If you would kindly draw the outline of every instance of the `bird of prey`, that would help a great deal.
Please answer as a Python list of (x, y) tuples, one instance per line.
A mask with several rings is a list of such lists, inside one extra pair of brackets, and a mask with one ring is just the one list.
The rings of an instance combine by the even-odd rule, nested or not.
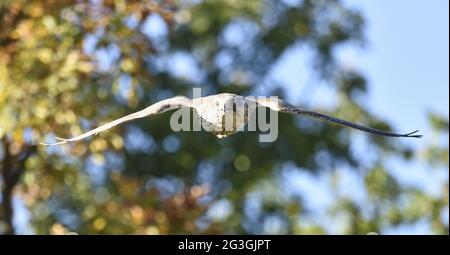
[[(304, 115), (315, 118), (332, 122), (337, 124), (377, 135), (392, 137), (408, 137), (419, 138), (423, 136), (416, 134), (418, 130), (410, 133), (400, 134), (383, 131), (344, 120), (333, 117), (313, 111), (306, 110), (292, 105), (276, 97), (264, 98), (245, 97), (228, 93), (224, 93), (192, 99), (189, 99), (183, 96), (179, 96), (163, 100), (152, 105), (140, 111), (128, 115), (107, 123), (80, 135), (72, 138), (56, 138), (60, 142), (52, 143), (40, 143), (44, 145), (54, 145), (77, 141), (109, 129), (122, 123), (133, 120), (162, 113), (167, 111), (184, 107), (193, 108), (200, 117), (204, 128), (218, 137), (222, 138), (233, 134), (240, 130), (248, 124), (250, 114), (254, 112), (257, 107), (265, 107), (278, 112)], [(226, 126), (226, 123), (232, 123), (232, 126)]]

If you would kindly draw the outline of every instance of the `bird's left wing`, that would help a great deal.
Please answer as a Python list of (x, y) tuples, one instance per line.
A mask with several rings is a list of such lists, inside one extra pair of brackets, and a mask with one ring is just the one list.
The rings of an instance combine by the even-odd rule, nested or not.
[(417, 130), (411, 133), (401, 134), (393, 133), (380, 130), (354, 123), (341, 119), (333, 117), (327, 115), (312, 111), (305, 110), (301, 108), (292, 105), (280, 99), (271, 97), (273, 98), (258, 98), (256, 101), (258, 104), (271, 109), (275, 111), (305, 115), (316, 118), (336, 123), (341, 125), (360, 130), (366, 132), (379, 135), (391, 137), (406, 137), (421, 138), (423, 135), (414, 135), (419, 131)]
[(80, 140), (93, 135), (97, 134), (101, 132), (109, 129), (115, 126), (125, 122), (144, 117), (162, 113), (170, 110), (179, 108), (184, 107), (192, 107), (191, 100), (185, 97), (181, 96), (177, 96), (177, 97), (166, 99), (156, 103), (142, 110), (128, 115), (107, 123), (87, 132), (75, 137), (66, 139), (64, 138), (56, 138), (60, 142), (52, 143), (40, 143), (43, 145), (57, 145)]

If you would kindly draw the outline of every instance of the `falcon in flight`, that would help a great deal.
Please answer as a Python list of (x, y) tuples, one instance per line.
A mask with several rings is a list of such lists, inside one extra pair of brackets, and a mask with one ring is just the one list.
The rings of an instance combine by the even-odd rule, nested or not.
[[(136, 119), (159, 114), (167, 111), (184, 107), (193, 108), (200, 117), (204, 128), (218, 137), (222, 138), (233, 134), (245, 127), (249, 121), (249, 116), (254, 112), (257, 107), (265, 107), (278, 112), (304, 115), (327, 121), (333, 122), (337, 124), (377, 135), (392, 137), (408, 137), (419, 138), (423, 136), (416, 134), (418, 130), (410, 133), (402, 134), (393, 133), (379, 130), (316, 112), (302, 109), (275, 97), (263, 98), (245, 97), (233, 94), (225, 93), (190, 99), (183, 96), (179, 96), (163, 100), (152, 105), (142, 110), (120, 118), (100, 126), (92, 130), (72, 138), (56, 138), (60, 142), (52, 143), (40, 143), (44, 145), (57, 145), (77, 141), (109, 129), (122, 123)], [(226, 124), (232, 122), (231, 126)]]

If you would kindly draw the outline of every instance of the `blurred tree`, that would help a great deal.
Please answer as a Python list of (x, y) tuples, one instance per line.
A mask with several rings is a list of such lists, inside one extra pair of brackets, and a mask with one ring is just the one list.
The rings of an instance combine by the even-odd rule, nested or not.
[[(192, 86), (201, 86), (204, 94), (229, 92), (247, 95), (262, 90), (267, 95), (289, 93), (276, 84), (267, 88), (268, 73), (284, 52), (297, 45), (306, 45), (315, 55), (314, 72), (338, 92), (336, 109), (329, 113), (351, 120), (368, 123), (376, 128), (389, 129), (389, 124), (371, 114), (359, 99), (366, 93), (366, 80), (357, 70), (347, 70), (336, 63), (333, 50), (343, 43), (364, 42), (363, 30), (364, 24), (361, 15), (338, 1), (279, 1), (275, 0), (169, 1), (102, 0), (95, 1), (2, 0), (0, 4), (0, 84), (1, 189), (0, 233), (14, 234), (14, 201), (22, 201), (26, 206), (33, 233), (63, 234), (69, 232), (119, 234), (135, 233), (152, 234), (183, 233), (331, 233), (332, 229), (308, 220), (309, 212), (301, 196), (285, 194), (283, 177), (286, 166), (295, 172), (304, 171), (333, 175), (330, 170), (345, 166), (355, 170), (366, 181), (369, 209), (346, 198), (338, 199), (329, 215), (344, 214), (349, 219), (342, 233), (365, 233), (425, 218), (430, 221), (435, 233), (448, 233), (448, 223), (443, 222), (442, 211), (448, 209), (448, 182), (442, 196), (432, 197), (417, 189), (406, 188), (390, 175), (385, 164), (385, 154), (408, 159), (418, 156), (408, 148), (380, 137), (368, 136), (367, 144), (375, 159), (363, 164), (352, 149), (354, 134), (347, 129), (302, 119), (302, 124), (294, 116), (279, 116), (279, 140), (270, 144), (257, 143), (257, 133), (251, 132), (220, 140), (205, 132), (172, 132), (169, 127), (169, 114), (133, 122), (79, 143), (49, 148), (35, 145), (55, 135), (72, 136), (99, 124), (142, 108), (161, 99), (179, 94), (189, 95)], [(430, 163), (448, 169), (448, 145), (430, 145), (423, 155)], [(448, 122), (434, 115), (431, 119), (440, 132), (448, 132)]]

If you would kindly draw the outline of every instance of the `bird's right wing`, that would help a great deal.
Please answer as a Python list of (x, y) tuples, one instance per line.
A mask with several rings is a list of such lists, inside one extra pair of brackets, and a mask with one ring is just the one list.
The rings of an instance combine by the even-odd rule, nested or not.
[(87, 132), (75, 137), (66, 139), (64, 138), (56, 138), (60, 142), (52, 143), (40, 143), (43, 145), (57, 145), (80, 140), (93, 135), (97, 134), (101, 132), (109, 129), (122, 123), (136, 119), (142, 118), (148, 116), (159, 114), (170, 110), (179, 108), (184, 107), (192, 107), (191, 100), (185, 97), (181, 96), (176, 97), (160, 101), (142, 110), (128, 115), (107, 123)]

